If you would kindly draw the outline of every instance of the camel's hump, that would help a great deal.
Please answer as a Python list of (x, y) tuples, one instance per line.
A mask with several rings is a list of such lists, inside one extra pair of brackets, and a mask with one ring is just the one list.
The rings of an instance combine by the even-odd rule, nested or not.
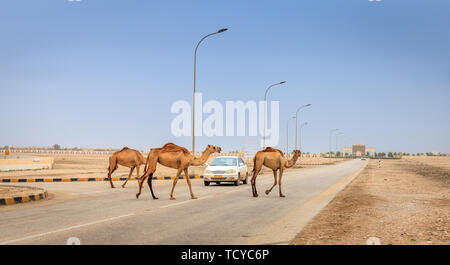
[(126, 150), (133, 150), (127, 147), (123, 147), (122, 149), (113, 153), (113, 154), (117, 154)]
[(161, 148), (161, 152), (177, 152), (181, 151), (186, 154), (188, 154), (190, 153), (189, 150), (185, 148), (172, 143), (167, 143)]
[(270, 147), (266, 147), (266, 148), (261, 151), (264, 152), (278, 152), (282, 154), (284, 153), (281, 151), (281, 150)]
[(121, 152), (125, 150), (129, 150), (130, 148), (126, 146), (124, 147), (120, 150), (115, 153)]

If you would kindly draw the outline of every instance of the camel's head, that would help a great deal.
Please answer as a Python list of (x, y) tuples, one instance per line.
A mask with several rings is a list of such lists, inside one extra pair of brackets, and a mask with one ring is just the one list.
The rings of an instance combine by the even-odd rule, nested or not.
[(221, 151), (221, 147), (220, 147), (213, 145), (208, 145), (206, 149), (210, 151), (212, 153), (218, 152), (219, 154)]
[(301, 154), (301, 151), (299, 150), (294, 150), (293, 153), (294, 156), (298, 156), (298, 158)]

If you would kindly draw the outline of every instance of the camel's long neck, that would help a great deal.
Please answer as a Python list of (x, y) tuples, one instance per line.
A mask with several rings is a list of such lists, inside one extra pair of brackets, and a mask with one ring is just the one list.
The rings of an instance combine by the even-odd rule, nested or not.
[(286, 167), (289, 168), (293, 166), (293, 164), (294, 166), (296, 162), (299, 156), (300, 155), (294, 155), (291, 159), (287, 161), (287, 163)]
[(194, 158), (191, 163), (191, 165), (195, 166), (199, 166), (204, 164), (206, 162), (210, 155), (211, 154), (209, 150), (205, 150), (200, 157), (194, 157)]

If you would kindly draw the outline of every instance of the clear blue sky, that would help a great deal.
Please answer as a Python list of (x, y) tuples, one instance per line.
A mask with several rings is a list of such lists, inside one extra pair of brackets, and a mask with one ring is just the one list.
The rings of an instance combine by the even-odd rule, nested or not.
[[(170, 124), (175, 115), (170, 113), (170, 105), (177, 100), (192, 101), (193, 53), (197, 41), (204, 35), (223, 27), (231, 28), (227, 32), (207, 39), (198, 50), (198, 91), (203, 92), (204, 100), (261, 100), (266, 87), (272, 83), (287, 79), (287, 84), (270, 90), (269, 100), (280, 100), (280, 149), (285, 147), (285, 121), (299, 105), (311, 103), (312, 107), (302, 112), (301, 120), (309, 122), (303, 133), (303, 152), (319, 152), (328, 150), (328, 133), (331, 128), (340, 128), (347, 135), (341, 138), (341, 145), (362, 142), (381, 151), (425, 152), (430, 151), (450, 152), (450, 2), (446, 0), (385, 0), (373, 3), (366, 0), (294, 1), (119, 1), (83, 0), (77, 3), (64, 0), (5, 1), (0, 2), (0, 145), (47, 146), (57, 143), (64, 147), (129, 147), (147, 149), (171, 141), (190, 148), (191, 137), (176, 138), (171, 135)], [(206, 144), (221, 145), (224, 150), (241, 149), (248, 139), (244, 137), (198, 137), (196, 149), (203, 149)]]

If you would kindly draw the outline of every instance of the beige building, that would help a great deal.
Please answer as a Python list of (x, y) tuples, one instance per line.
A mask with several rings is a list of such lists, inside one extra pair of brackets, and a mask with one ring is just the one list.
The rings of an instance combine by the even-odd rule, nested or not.
[(375, 151), (375, 149), (371, 147), (370, 148), (361, 143), (356, 143), (351, 147), (344, 147), (343, 150), (343, 154), (345, 155), (347, 153), (351, 155), (358, 156), (366, 155), (368, 153), (372, 156), (374, 155)]

